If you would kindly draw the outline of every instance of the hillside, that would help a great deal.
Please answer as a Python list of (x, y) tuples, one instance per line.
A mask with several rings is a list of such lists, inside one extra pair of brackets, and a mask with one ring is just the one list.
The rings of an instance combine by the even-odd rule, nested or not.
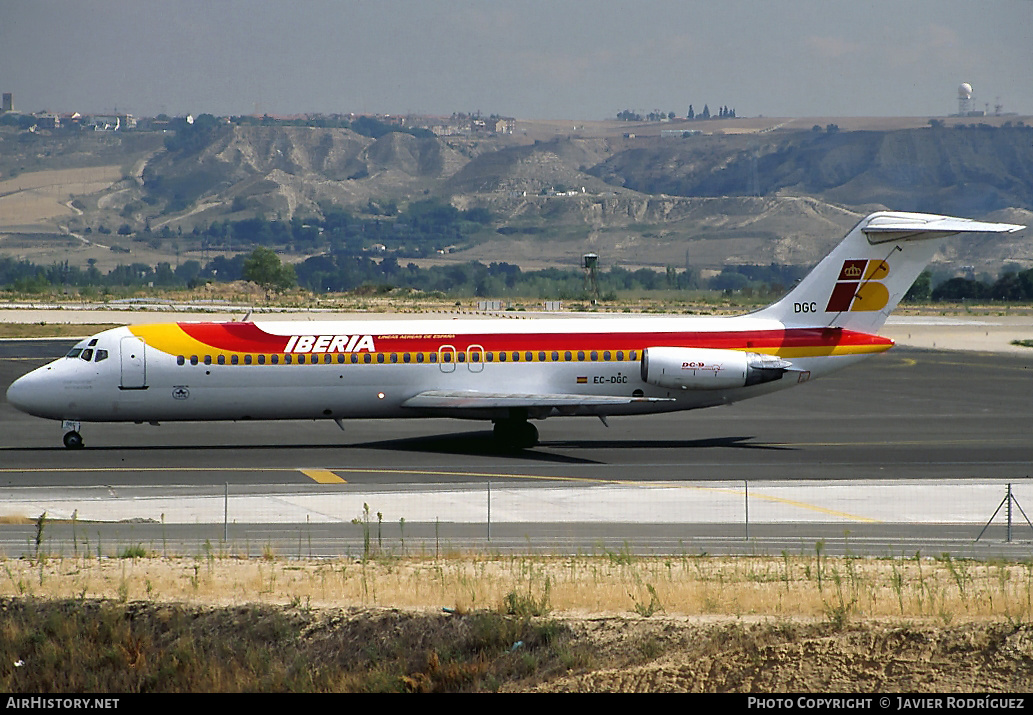
[[(696, 123), (709, 134), (661, 136), (658, 124), (631, 128), (615, 121), (560, 134), (561, 125), (536, 128), (532, 122), (512, 136), (418, 136), (394, 131), (375, 138), (348, 129), (218, 123), (178, 136), (144, 133), (90, 137), (0, 132), (0, 187), (0, 254), (84, 263), (91, 258), (101, 269), (130, 260), (148, 263), (205, 255), (193, 228), (249, 218), (319, 220), (331, 206), (391, 224), (399, 208), (416, 199), (436, 198), (462, 209), (487, 208), (492, 221), (437, 262), (506, 260), (528, 268), (577, 265), (583, 252), (598, 252), (604, 265), (716, 268), (732, 263), (811, 265), (866, 211), (883, 208), (936, 212), (1028, 224), (1033, 216), (1033, 127), (998, 121), (998, 126), (922, 126), (916, 121), (901, 129), (781, 129), (743, 120), (738, 128), (726, 123)], [(942, 269), (997, 273), (1004, 264), (1033, 265), (1026, 231), (1002, 240), (951, 245), (937, 258)], [(95, 176), (66, 175), (70, 167), (95, 167)]]
[(787, 191), (852, 206), (877, 204), (903, 210), (976, 216), (1008, 208), (1033, 209), (1033, 127), (961, 127), (940, 127), (891, 131), (821, 131), (685, 138), (619, 152), (589, 171), (610, 184), (625, 186), (644, 193), (689, 196), (771, 195)]

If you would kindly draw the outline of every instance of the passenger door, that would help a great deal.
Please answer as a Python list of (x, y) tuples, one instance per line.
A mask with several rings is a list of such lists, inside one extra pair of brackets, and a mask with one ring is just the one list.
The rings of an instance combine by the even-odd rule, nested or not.
[(141, 389), (147, 389), (146, 370), (146, 352), (145, 343), (137, 337), (123, 337), (120, 342), (120, 354), (121, 374), (120, 389), (126, 390)]

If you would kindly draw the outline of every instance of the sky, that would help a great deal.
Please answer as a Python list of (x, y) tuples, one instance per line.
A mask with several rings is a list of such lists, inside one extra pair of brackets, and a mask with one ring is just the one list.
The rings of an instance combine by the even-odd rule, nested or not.
[(959, 83), (972, 84), (976, 109), (1001, 102), (1006, 113), (1033, 114), (1033, 0), (291, 0), (0, 0), (0, 91), (13, 93), (15, 110), (96, 113), (118, 111), (143, 116), (211, 113), (215, 115), (329, 113), (448, 115), (475, 111), (527, 119), (607, 119), (624, 109), (686, 113), (689, 106), (733, 107), (739, 116), (796, 117), (877, 116), (943, 116), (957, 111)]

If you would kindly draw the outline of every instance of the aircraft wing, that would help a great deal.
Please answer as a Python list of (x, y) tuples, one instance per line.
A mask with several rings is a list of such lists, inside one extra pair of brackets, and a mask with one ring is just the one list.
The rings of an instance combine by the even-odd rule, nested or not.
[(481, 409), (504, 408), (571, 408), (600, 407), (641, 403), (671, 402), (674, 398), (665, 398), (564, 394), (492, 393), (468, 390), (452, 391), (433, 390), (422, 392), (402, 402), (403, 407), (426, 409)]

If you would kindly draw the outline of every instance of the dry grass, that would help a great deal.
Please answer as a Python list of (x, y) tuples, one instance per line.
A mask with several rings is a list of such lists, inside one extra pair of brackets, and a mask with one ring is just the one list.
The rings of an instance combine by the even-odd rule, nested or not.
[(118, 165), (96, 167), (49, 170), (21, 174), (15, 178), (0, 182), (0, 229), (33, 225), (48, 227), (53, 219), (74, 216), (75, 212), (64, 204), (73, 196), (88, 194), (106, 189), (123, 177)]
[(0, 323), (0, 338), (43, 338), (84, 337), (118, 326), (113, 324), (84, 323), (80, 324), (68, 323)]
[(131, 557), (146, 552), (138, 547), (123, 550), (124, 558), (70, 557), (8, 560), (1, 563), (0, 596), (28, 596), (50, 598), (93, 598), (224, 605), (260, 604), (323, 607), (384, 607), (408, 609), (496, 609), (515, 598), (542, 611), (644, 615), (737, 616), (822, 619), (841, 624), (852, 618), (930, 618), (944, 623), (998, 619), (1020, 622), (1033, 620), (1033, 564), (960, 561), (945, 557), (897, 559), (828, 558), (820, 554), (767, 557), (636, 557), (626, 552), (574, 557), (468, 555), (443, 558), (410, 557), (360, 561), (334, 560), (241, 559), (210, 552), (194, 558)]

